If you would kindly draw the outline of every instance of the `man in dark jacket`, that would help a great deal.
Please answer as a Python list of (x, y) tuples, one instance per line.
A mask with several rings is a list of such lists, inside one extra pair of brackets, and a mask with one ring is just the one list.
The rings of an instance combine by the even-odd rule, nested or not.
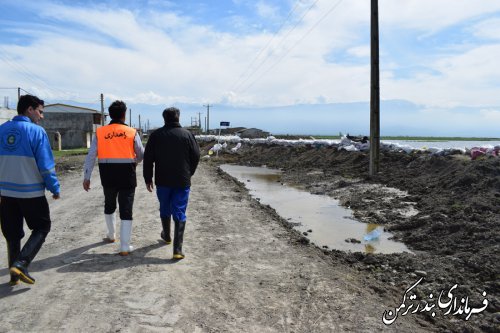
[(148, 191), (153, 192), (153, 165), (155, 165), (154, 175), (157, 195), (160, 205), (160, 215), (163, 229), (160, 236), (167, 244), (171, 244), (170, 229), (172, 217), (175, 225), (174, 234), (173, 259), (183, 259), (184, 255), (182, 251), (183, 236), (186, 222), (186, 214), (192, 177), (198, 165), (200, 156), (198, 144), (191, 132), (181, 127), (179, 120), (180, 110), (172, 107), (164, 110), (163, 115), (165, 125), (151, 134), (148, 140), (145, 150), (143, 174)]

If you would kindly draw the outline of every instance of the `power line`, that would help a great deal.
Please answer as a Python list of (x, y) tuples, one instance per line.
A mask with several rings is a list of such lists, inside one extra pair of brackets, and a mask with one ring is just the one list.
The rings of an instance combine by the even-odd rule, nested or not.
[[(300, 18), (295, 24), (282, 38), (275, 47), (276, 48), (283, 44), (283, 43), (288, 37), (297, 27), (302, 21), (307, 14), (309, 13), (319, 0), (316, 0), (303, 14)], [(274, 52), (272, 52), (266, 56), (259, 64), (255, 70), (249, 75), (247, 77), (238, 87), (235, 87), (235, 89), (244, 85), (251, 77), (257, 73), (260, 69), (267, 61), (269, 59), (274, 55)]]
[(295, 47), (299, 44), (318, 26), (330, 13), (334, 11), (343, 0), (340, 0), (332, 6), (306, 33), (294, 44), (290, 48), (286, 50), (284, 54), (265, 71), (258, 77), (247, 86), (243, 89), (241, 91), (242, 93), (246, 91), (264, 76), (284, 59)]
[[(30, 81), (36, 86), (42, 85), (43, 86), (50, 91), (62, 94), (63, 96), (72, 95), (79, 95), (73, 92), (64, 91), (60, 89), (50, 86), (46, 81), (36, 74), (31, 71), (26, 67), (22, 64), (8, 56), (8, 53), (0, 46), (0, 59), (13, 68), (17, 72), (22, 75)], [(91, 101), (86, 101), (89, 103), (93, 103), (99, 100), (93, 100)]]
[[(36, 82), (34, 78), (28, 73), (21, 68), (21, 66), (13, 62), (3, 54), (0, 53), (0, 59), (10, 66), (17, 72), (22, 75), (27, 79), (36, 85), (39, 85), (40, 83), (41, 82)], [(1, 52), (1, 47), (0, 50)]]
[(267, 44), (261, 49), (248, 66), (245, 70), (239, 77), (237, 81), (233, 84), (231, 90), (234, 90), (238, 84), (241, 78), (245, 76), (245, 75), (255, 62), (260, 56), (269, 46), (271, 43), (281, 31), (285, 24), (294, 12), (298, 7), (300, 0), (297, 0), (294, 6), (287, 16), (278, 29), (269, 40)]
[[(56, 90), (65, 94), (65, 92), (56, 88), (51, 88), (49, 84), (39, 76), (31, 71), (21, 63), (17, 61), (11, 57), (9, 57), (7, 52), (1, 46), (0, 49), (2, 60), (3, 60), (17, 71), (17, 72), (22, 74), (32, 82), (37, 85), (41, 84), (50, 90), (54, 91)], [(35, 81), (37, 79), (38, 83)]]
[(21, 90), (27, 93), (27, 94), (34, 95), (34, 94), (22, 88), (18, 88)]

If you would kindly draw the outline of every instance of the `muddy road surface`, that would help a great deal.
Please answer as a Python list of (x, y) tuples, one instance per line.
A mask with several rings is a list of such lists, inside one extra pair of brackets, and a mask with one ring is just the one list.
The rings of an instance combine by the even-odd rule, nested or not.
[[(140, 182), (136, 192), (132, 241), (136, 250), (128, 258), (117, 255), (117, 244), (104, 243), (103, 196), (97, 171), (94, 171), (90, 193), (82, 191), (81, 158), (73, 164), (69, 163), (60, 179), (62, 185), (61, 200), (49, 200), (53, 222), (52, 230), (37, 257), (29, 268), (36, 281), (35, 285), (9, 286), (5, 242), (0, 249), (0, 257), (3, 264), (0, 273), (0, 332), (344, 332), (372, 332), (381, 331), (404, 332), (428, 332), (443, 330), (424, 315), (410, 315), (399, 318), (390, 326), (383, 325), (383, 313), (400, 305), (404, 289), (380, 282), (371, 273), (351, 267), (345, 261), (304, 242), (302, 238), (283, 224), (279, 216), (250, 197), (245, 188), (221, 172), (211, 163), (201, 163), (193, 181), (184, 246), (186, 258), (180, 261), (172, 261), (172, 247), (159, 241), (160, 225), (157, 198)], [(137, 174), (143, 175), (140, 166)]]
[[(394, 239), (404, 242), (413, 253), (371, 254), (333, 250), (327, 252), (332, 258), (369, 275), (385, 286), (394, 286), (400, 291), (422, 279), (418, 285), (407, 294), (410, 298), (413, 291), (422, 302), (412, 303), (414, 307), (435, 304), (436, 315), (425, 318), (443, 332), (500, 332), (500, 159), (492, 157), (472, 160), (468, 156), (454, 153), (446, 156), (438, 156), (423, 152), (405, 153), (382, 151), (380, 155), (380, 172), (374, 177), (368, 177), (369, 155), (365, 152), (349, 152), (333, 146), (323, 147), (310, 145), (288, 146), (273, 144), (254, 144), (244, 143), (236, 153), (230, 151), (231, 145), (216, 158), (205, 158), (212, 163), (233, 163), (250, 166), (265, 166), (283, 171), (282, 182), (301, 188), (310, 193), (336, 198), (344, 206), (351, 209), (355, 218), (360, 222), (379, 225), (394, 235)], [(441, 293), (452, 296), (452, 307), (447, 307), (446, 297), (440, 297), (441, 303), (435, 302)], [(464, 312), (472, 307), (483, 311), (467, 318)], [(207, 151), (214, 143), (202, 143), (202, 151)]]

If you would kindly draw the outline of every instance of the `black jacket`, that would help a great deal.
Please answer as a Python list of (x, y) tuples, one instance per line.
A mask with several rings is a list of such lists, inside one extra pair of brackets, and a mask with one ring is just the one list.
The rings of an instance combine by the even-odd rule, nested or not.
[(153, 164), (155, 168), (154, 172), (155, 184), (158, 186), (177, 187), (186, 187), (191, 185), (190, 177), (194, 174), (199, 162), (200, 154), (198, 144), (192, 133), (185, 129), (178, 123), (167, 123), (166, 125), (152, 133), (149, 138), (145, 150), (143, 175), (146, 183), (151, 183), (153, 176)]

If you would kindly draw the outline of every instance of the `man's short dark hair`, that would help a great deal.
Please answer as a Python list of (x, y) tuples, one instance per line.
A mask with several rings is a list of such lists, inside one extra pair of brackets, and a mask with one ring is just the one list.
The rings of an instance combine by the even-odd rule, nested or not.
[(165, 123), (179, 122), (180, 112), (179, 108), (171, 107), (170, 108), (166, 108), (163, 112), (163, 116)]
[(108, 111), (109, 109), (109, 114), (112, 120), (119, 120), (124, 118), (126, 114), (127, 108), (126, 104), (122, 101), (118, 100), (116, 101), (115, 101), (109, 106)]
[(44, 101), (33, 95), (26, 94), (28, 95), (24, 95), (20, 96), (17, 106), (17, 113), (20, 115), (25, 114), (28, 108), (31, 107), (35, 109), (41, 105), (44, 106)]

